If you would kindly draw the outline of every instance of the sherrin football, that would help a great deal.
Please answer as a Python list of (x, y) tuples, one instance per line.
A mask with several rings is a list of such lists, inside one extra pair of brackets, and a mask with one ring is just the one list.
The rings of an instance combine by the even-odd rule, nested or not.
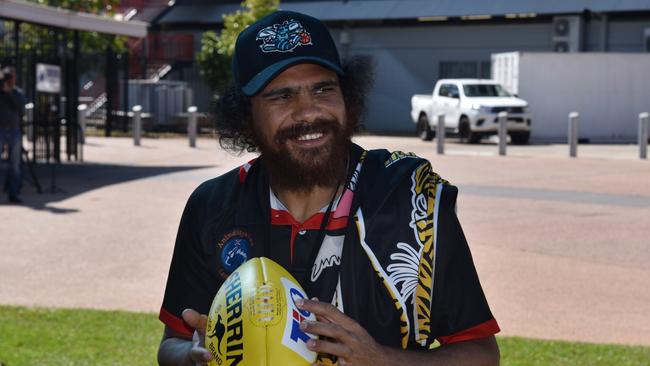
[(233, 272), (223, 284), (215, 297), (210, 310), (206, 333), (206, 347), (213, 356), (209, 366), (295, 366), (310, 365), (316, 360), (316, 353), (307, 349), (306, 343), (310, 338), (317, 338), (300, 330), (299, 325), (304, 319), (315, 320), (315, 316), (310, 312), (298, 309), (294, 301), (306, 297), (305, 292), (291, 274), (278, 264), (266, 257), (250, 259)]

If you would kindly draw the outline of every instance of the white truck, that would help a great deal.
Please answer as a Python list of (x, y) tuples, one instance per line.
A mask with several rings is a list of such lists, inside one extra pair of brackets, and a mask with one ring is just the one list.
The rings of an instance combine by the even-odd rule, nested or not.
[(507, 131), (513, 144), (527, 144), (530, 138), (531, 124), (531, 115), (526, 101), (511, 94), (494, 80), (478, 79), (441, 79), (436, 83), (432, 95), (414, 95), (411, 99), (411, 117), (416, 126), (416, 130), (420, 138), (426, 141), (432, 140), (435, 134), (439, 114), (443, 114), (445, 118), (445, 130), (458, 134), (462, 140), (471, 143), (478, 143), (483, 136), (498, 134), (498, 113), (503, 111), (507, 112)]

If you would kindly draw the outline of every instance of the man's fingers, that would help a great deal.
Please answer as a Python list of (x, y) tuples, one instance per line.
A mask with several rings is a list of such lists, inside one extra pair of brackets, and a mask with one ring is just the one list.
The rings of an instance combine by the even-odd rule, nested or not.
[(200, 314), (196, 311), (192, 309), (185, 309), (182, 313), (182, 317), (185, 323), (189, 326), (196, 329), (198, 327), (199, 323)]
[(344, 314), (331, 304), (328, 303), (305, 299), (296, 301), (296, 305), (301, 309), (309, 311), (313, 313), (319, 318), (324, 318), (332, 322), (339, 324), (350, 331), (358, 325), (355, 321)]
[(346, 345), (341, 343), (337, 343), (326, 340), (320, 340), (310, 339), (307, 343), (307, 347), (314, 352), (328, 354), (339, 357), (344, 358), (349, 357), (351, 353), (351, 349)]
[(212, 356), (206, 349), (198, 347), (193, 347), (190, 351), (190, 356), (193, 361), (200, 365), (204, 365), (213, 358), (212, 357)]
[(325, 323), (316, 321), (310, 321), (306, 320), (306, 321), (301, 322), (300, 326), (301, 330), (311, 334), (322, 336), (329, 337), (341, 342), (347, 343), (353, 341), (353, 337), (347, 330), (340, 326), (334, 323)]
[(192, 309), (185, 309), (182, 313), (182, 317), (185, 323), (189, 326), (199, 331), (204, 333), (207, 326), (208, 317), (204, 314), (200, 314), (196, 311)]
[(201, 314), (199, 317), (199, 325), (197, 329), (202, 335), (204, 335), (207, 328), (208, 316), (204, 314)]

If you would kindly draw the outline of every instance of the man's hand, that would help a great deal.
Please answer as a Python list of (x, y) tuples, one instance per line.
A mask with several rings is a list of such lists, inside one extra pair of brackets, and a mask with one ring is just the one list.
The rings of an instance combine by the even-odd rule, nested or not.
[(499, 364), (499, 350), (494, 336), (460, 342), (439, 347), (435, 349), (418, 351), (397, 349), (381, 345), (358, 323), (341, 312), (331, 304), (320, 302), (316, 299), (296, 301), (296, 305), (300, 308), (314, 313), (318, 321), (303, 321), (300, 326), (303, 331), (316, 335), (325, 337), (328, 339), (309, 340), (306, 345), (310, 350), (320, 353), (330, 354), (338, 357), (338, 366), (367, 366), (407, 365), (411, 366), (428, 365), (458, 365), (491, 366)]
[(300, 308), (316, 314), (317, 321), (302, 321), (301, 330), (312, 334), (329, 338), (316, 340), (312, 339), (307, 342), (307, 347), (314, 352), (330, 354), (338, 357), (339, 366), (365, 365), (380, 366), (386, 359), (387, 348), (377, 343), (364, 328), (355, 321), (341, 312), (333, 305), (313, 299), (301, 301), (297, 300), (296, 305)]
[(207, 325), (207, 316), (192, 309), (185, 309), (182, 314), (183, 321), (190, 327), (194, 329), (194, 332), (191, 341), (186, 334), (178, 333), (166, 325), (158, 354), (158, 361), (161, 366), (172, 365), (177, 366), (181, 365), (186, 366), (204, 366), (213, 358), (208, 350), (204, 348), (205, 340), (205, 333)]
[(201, 314), (192, 309), (185, 309), (182, 314), (182, 318), (187, 325), (195, 329), (192, 339), (192, 347), (190, 351), (190, 358), (198, 365), (207, 365), (207, 362), (211, 360), (212, 356), (208, 350), (204, 347), (205, 343), (205, 334), (207, 326), (207, 322), (208, 318), (207, 315)]

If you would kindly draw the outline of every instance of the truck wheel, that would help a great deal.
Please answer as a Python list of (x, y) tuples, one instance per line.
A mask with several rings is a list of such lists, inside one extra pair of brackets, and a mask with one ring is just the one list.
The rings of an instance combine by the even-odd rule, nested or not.
[(462, 116), (459, 122), (459, 134), (461, 142), (466, 142), (470, 144), (475, 144), (479, 143), (482, 137), (481, 133), (473, 132), (471, 130), (469, 120), (466, 116)]
[(516, 145), (525, 145), (529, 143), (530, 137), (530, 133), (529, 131), (527, 132), (523, 132), (513, 133), (509, 136), (511, 136), (512, 143)]
[(431, 129), (427, 118), (426, 115), (421, 115), (418, 120), (417, 127), (417, 133), (420, 138), (424, 141), (430, 141), (434, 138), (435, 134)]

